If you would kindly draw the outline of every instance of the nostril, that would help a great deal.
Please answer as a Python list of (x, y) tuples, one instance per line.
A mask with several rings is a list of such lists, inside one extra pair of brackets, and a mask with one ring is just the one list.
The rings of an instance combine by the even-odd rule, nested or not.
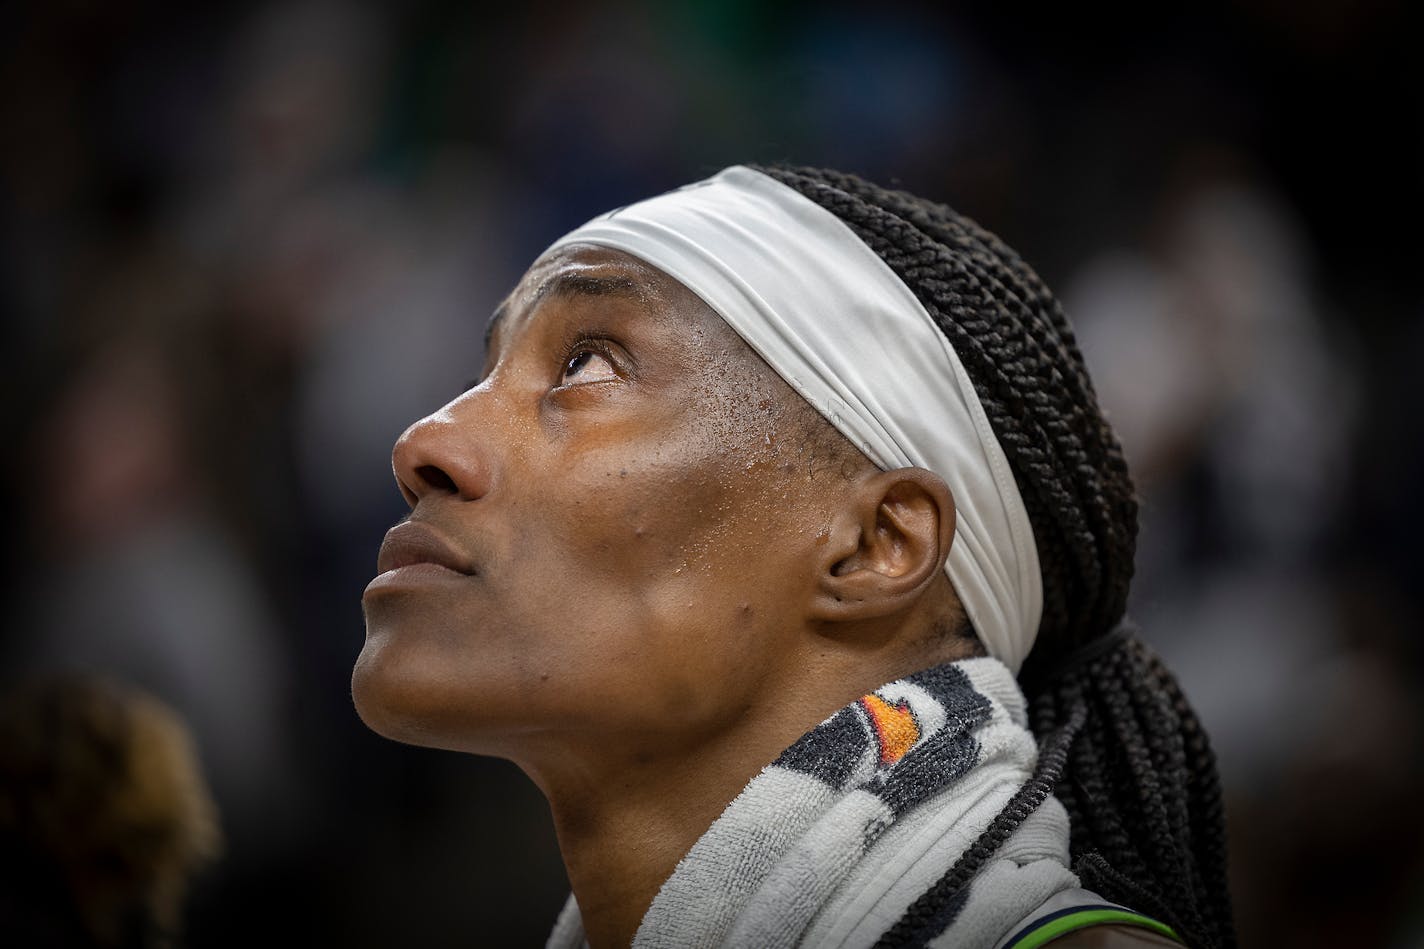
[(453, 480), (442, 470), (438, 467), (433, 465), (423, 465), (416, 469), (417, 476), (433, 489), (449, 493), (455, 493), (457, 489)]

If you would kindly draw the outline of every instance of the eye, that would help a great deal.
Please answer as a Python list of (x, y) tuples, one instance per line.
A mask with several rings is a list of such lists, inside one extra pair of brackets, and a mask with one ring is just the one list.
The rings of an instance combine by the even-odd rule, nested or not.
[(561, 385), (572, 385), (613, 380), (618, 378), (611, 361), (607, 356), (597, 350), (585, 345), (571, 354), (565, 364), (560, 382)]

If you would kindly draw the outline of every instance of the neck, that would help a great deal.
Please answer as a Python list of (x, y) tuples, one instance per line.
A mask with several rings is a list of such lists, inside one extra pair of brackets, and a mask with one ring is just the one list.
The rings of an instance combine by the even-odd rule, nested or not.
[(674, 780), (667, 775), (677, 767), (670, 764), (653, 773), (643, 770), (607, 775), (596, 792), (589, 788), (578, 794), (571, 789), (550, 787), (548, 792), (559, 844), (572, 889), (578, 902), (588, 943), (594, 948), (629, 946), (642, 919), (661, 886), (683, 856), (741, 788), (735, 783), (751, 779), (752, 774), (715, 773), (698, 767), (695, 779), (686, 780), (690, 770)]
[(854, 662), (833, 661), (807, 662), (796, 681), (780, 681), (692, 752), (682, 748), (672, 754), (658, 754), (644, 743), (636, 751), (612, 754), (615, 743), (563, 742), (518, 761), (548, 798), (562, 855), (591, 949), (629, 945), (654, 898), (684, 855), (761, 769), (818, 723), (867, 692), (927, 664), (898, 667), (864, 661), (863, 655)]
[(564, 864), (582, 916), (586, 936), (592, 949), (629, 945), (651, 902), (678, 862), (750, 780), (799, 736), (859, 694), (818, 696), (788, 683), (768, 700), (754, 703), (691, 751), (682, 748), (664, 755), (644, 744), (633, 751), (611, 754), (616, 742), (567, 744), (518, 762), (548, 797)]

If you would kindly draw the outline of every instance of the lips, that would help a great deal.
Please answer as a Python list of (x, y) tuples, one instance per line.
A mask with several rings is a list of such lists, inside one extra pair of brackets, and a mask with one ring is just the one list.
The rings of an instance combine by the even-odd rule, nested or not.
[(405, 521), (388, 531), (379, 552), (377, 563), (378, 573), (384, 573), (401, 568), (424, 564), (434, 565), (464, 575), (473, 576), (476, 572), (473, 564), (446, 540), (431, 528), (417, 521)]

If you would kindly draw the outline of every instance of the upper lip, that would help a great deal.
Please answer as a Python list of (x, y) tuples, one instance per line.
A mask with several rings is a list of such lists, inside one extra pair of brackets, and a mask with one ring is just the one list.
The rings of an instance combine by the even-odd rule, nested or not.
[(466, 575), (473, 575), (475, 571), (468, 558), (463, 556), (445, 539), (427, 525), (414, 521), (405, 521), (390, 529), (387, 533), (379, 551), (377, 564), (378, 574), (401, 567), (422, 563), (436, 564)]

